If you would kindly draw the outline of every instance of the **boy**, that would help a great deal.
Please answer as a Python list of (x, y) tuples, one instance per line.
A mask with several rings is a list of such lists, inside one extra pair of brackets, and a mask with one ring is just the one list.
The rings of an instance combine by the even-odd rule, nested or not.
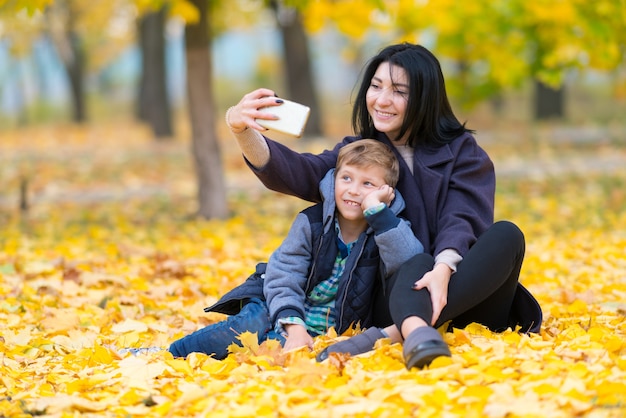
[(185, 357), (192, 352), (203, 352), (221, 360), (227, 356), (227, 346), (236, 341), (236, 336), (246, 331), (258, 334), (259, 343), (271, 337), (280, 340), (285, 350), (306, 346), (313, 348), (313, 337), (324, 334), (331, 326), (341, 333), (358, 322), (365, 328), (371, 325), (374, 287), (382, 285), (382, 278), (390, 276), (406, 261), (416, 254), (423, 252), (423, 246), (410, 229), (408, 222), (398, 217), (404, 206), (403, 198), (394, 190), (399, 174), (399, 164), (393, 152), (384, 144), (375, 140), (363, 139), (345, 146), (340, 150), (335, 169), (331, 169), (319, 184), (323, 202), (310, 207), (298, 214), (285, 240), (271, 256), (267, 264), (258, 264), (256, 273), (240, 286), (227, 293), (214, 305), (205, 309), (231, 315), (227, 320), (203, 328), (172, 343), (169, 349), (174, 356)]

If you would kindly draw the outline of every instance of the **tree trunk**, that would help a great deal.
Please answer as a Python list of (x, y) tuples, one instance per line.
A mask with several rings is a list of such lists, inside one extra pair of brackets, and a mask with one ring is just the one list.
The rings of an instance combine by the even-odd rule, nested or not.
[[(84, 72), (86, 59), (82, 41), (76, 30), (76, 12), (68, 1), (57, 1), (48, 11), (48, 18), (55, 19), (61, 19), (63, 22), (61, 33), (51, 31), (51, 38), (55, 46), (67, 73), (71, 91), (73, 114), (73, 121), (79, 123), (86, 121), (86, 106), (84, 86)], [(55, 27), (60, 25), (50, 25), (50, 27)]]
[(212, 67), (210, 49), (208, 6), (207, 0), (191, 0), (200, 13), (200, 21), (195, 24), (187, 24), (185, 31), (185, 42), (187, 73), (187, 93), (192, 135), (192, 150), (195, 162), (198, 185), (198, 215), (207, 218), (226, 218), (228, 214), (225, 185), (219, 144), (217, 136), (214, 115), (216, 110), (213, 101), (212, 76), (211, 71)]
[(84, 84), (84, 79), (85, 57), (80, 36), (72, 30), (69, 30), (66, 35), (72, 50), (73, 60), (64, 63), (68, 74), (71, 88), (73, 108), (73, 121), (77, 123), (81, 123), (86, 121), (86, 110)]
[(300, 13), (297, 9), (280, 5), (275, 1), (271, 1), (271, 6), (275, 13), (280, 30), (284, 49), (285, 72), (287, 80), (288, 96), (284, 98), (310, 106), (311, 112), (304, 133), (305, 137), (323, 136), (321, 112), (315, 91), (309, 48)]
[(165, 139), (172, 138), (173, 133), (171, 119), (171, 111), (167, 89), (164, 28), (165, 24), (165, 7), (157, 12), (148, 13), (139, 20), (139, 41), (142, 58), (142, 69), (139, 89), (138, 108), (138, 117), (150, 125), (156, 139)]
[(538, 80), (535, 80), (535, 91), (534, 116), (536, 120), (542, 120), (554, 118), (559, 119), (564, 117), (564, 88), (554, 89)]

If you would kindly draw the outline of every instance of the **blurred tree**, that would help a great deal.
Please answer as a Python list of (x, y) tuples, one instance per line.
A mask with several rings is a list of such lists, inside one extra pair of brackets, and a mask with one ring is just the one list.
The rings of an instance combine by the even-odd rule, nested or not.
[(537, 120), (543, 120), (553, 118), (561, 118), (565, 116), (565, 112), (564, 108), (565, 104), (565, 87), (561, 86), (557, 88), (554, 88), (544, 83), (539, 80), (535, 79), (534, 86), (535, 95), (534, 96), (534, 118)]
[(138, 42), (141, 53), (142, 60), (137, 107), (138, 117), (150, 125), (155, 138), (163, 140), (173, 136), (171, 109), (167, 87), (167, 78), (165, 54), (165, 36), (164, 32), (167, 10), (166, 6), (161, 6), (160, 9), (148, 11), (139, 18), (138, 25)]
[[(129, 32), (119, 29), (127, 26), (119, 22), (134, 18), (131, 12), (132, 4), (127, 0), (93, 0), (88, 3), (82, 0), (13, 0), (0, 3), (0, 18), (5, 30), (0, 33), (0, 37), (9, 38), (13, 52), (25, 54), (39, 37), (45, 36), (52, 40), (58, 55), (66, 71), (70, 93), (72, 112), (72, 119), (76, 122), (84, 122), (88, 115), (85, 84), (85, 76), (89, 69), (102, 68), (130, 42)], [(92, 54), (95, 49), (98, 53)]]
[(198, 215), (205, 218), (224, 218), (228, 216), (225, 183), (219, 143), (217, 136), (215, 118), (216, 110), (213, 98), (211, 51), (211, 37), (210, 14), (212, 1), (206, 0), (192, 0), (191, 4), (198, 10), (198, 18), (195, 22), (188, 20), (185, 31), (185, 44), (187, 71), (187, 91), (189, 116), (191, 121), (193, 154), (196, 166), (198, 185)]
[[(142, 67), (138, 97), (138, 116), (151, 126), (156, 138), (164, 138), (172, 136), (171, 111), (167, 92), (166, 79), (164, 26), (168, 0), (95, 0), (88, 4), (80, 0), (18, 0), (2, 5), (2, 19), (20, 33), (20, 37), (12, 36), (11, 43), (18, 43), (22, 51), (28, 50), (36, 38), (43, 33), (53, 40), (56, 50), (66, 70), (71, 94), (72, 115), (75, 122), (83, 122), (87, 117), (87, 110), (85, 86), (85, 74), (89, 64), (91, 69), (105, 67), (112, 57), (131, 42), (131, 35), (119, 30), (137, 17), (138, 23), (138, 41), (142, 54)], [(34, 30), (26, 31), (23, 23), (27, 14), (29, 25)], [(98, 54), (89, 53), (97, 47)]]
[(274, 20), (281, 36), (283, 51), (283, 64), (286, 94), (280, 94), (285, 98), (305, 104), (311, 108), (310, 116), (305, 129), (305, 138), (323, 135), (323, 119), (315, 85), (312, 62), (309, 45), (309, 39), (304, 27), (302, 10), (308, 4), (310, 0), (265, 0), (259, 1), (240, 0), (236, 1), (218, 1), (219, 9), (215, 14), (216, 19), (212, 21), (215, 34), (239, 28), (250, 28), (269, 18)]
[[(211, 35), (209, 5), (216, 2), (209, 0), (170, 0), (169, 5), (171, 14), (178, 16), (186, 22), (185, 43), (187, 71), (187, 92), (192, 132), (192, 144), (198, 181), (198, 215), (207, 218), (224, 218), (228, 214), (221, 156), (215, 127), (211, 64), (210, 57)], [(41, 0), (17, 0), (11, 4), (11, 9), (2, 9), (3, 14), (19, 13), (27, 9), (31, 15), (45, 13), (56, 17), (50, 10), (55, 12), (70, 4), (72, 0), (45, 1)], [(163, 0), (136, 0), (138, 8), (148, 10), (147, 6), (164, 5)], [(102, 27), (102, 21), (99, 25), (92, 21), (80, 19), (81, 27)], [(77, 8), (72, 16), (81, 15), (77, 12), (86, 10)], [(88, 5), (82, 4), (89, 9), (94, 4)], [(108, 14), (97, 15), (101, 17)]]
[(475, 93), (466, 103), (473, 104), (511, 87), (521, 87), (530, 79), (535, 81), (534, 115), (538, 118), (557, 117), (563, 116), (565, 77), (574, 70), (600, 69), (604, 70), (617, 67), (624, 62), (624, 0), (591, 2), (583, 0), (538, 0), (531, 2), (520, 0), (478, 0), (460, 7), (451, 0), (429, 2), (415, 11), (431, 23), (436, 39), (437, 51), (444, 56), (468, 61), (471, 77), (456, 79), (465, 82), (456, 86), (460, 90), (470, 90)]
[[(398, 0), (394, 1), (317, 0), (309, 2), (304, 12), (309, 30), (321, 29), (327, 21), (333, 22), (339, 30), (354, 39), (364, 39), (367, 33), (376, 32), (387, 35), (391, 41), (403, 41), (420, 42), (431, 48), (442, 60), (450, 59), (458, 63), (447, 78), (451, 95), (461, 100), (463, 104), (470, 106), (489, 98), (497, 97), (506, 89), (523, 87), (529, 80), (537, 80), (539, 94), (550, 92), (556, 99), (549, 111), (550, 115), (561, 114), (564, 80), (566, 75), (573, 70), (599, 69), (612, 70), (624, 64), (626, 45), (626, 0), (603, 0), (591, 2), (584, 0), (477, 0), (460, 4), (455, 0), (415, 1)], [(547, 104), (542, 96), (537, 96), (535, 103)], [(536, 109), (537, 116), (542, 117), (548, 110)]]
[[(5, 41), (5, 45), (9, 46), (11, 55), (17, 59), (10, 62), (7, 73), (15, 80), (14, 88), (15, 94), (14, 98), (17, 112), (17, 121), (18, 125), (25, 125), (29, 123), (28, 107), (24, 104), (27, 102), (26, 93), (23, 61), (31, 51), (33, 44), (40, 38), (43, 17), (36, 7), (28, 10), (21, 2), (5, 2), (4, 4), (0, 1), (0, 41)], [(42, 72), (37, 72), (38, 76)]]
[(269, 4), (274, 13), (281, 36), (283, 45), (285, 73), (287, 81), (288, 96), (290, 100), (305, 104), (312, 109), (304, 133), (304, 137), (314, 137), (323, 135), (321, 111), (316, 93), (307, 35), (304, 29), (300, 10), (295, 7), (289, 6), (280, 0), (270, 0)]
[[(149, 12), (150, 8), (162, 11), (163, 6), (167, 7), (170, 16), (175, 16), (185, 21), (185, 51), (187, 104), (192, 136), (192, 150), (197, 182), (197, 199), (198, 207), (195, 215), (208, 219), (215, 218), (227, 218), (228, 210), (221, 152), (217, 133), (215, 116), (217, 112), (214, 100), (213, 75), (211, 57), (212, 37), (216, 30), (213, 26), (215, 19), (215, 9), (221, 3), (217, 0), (134, 0), (141, 9)], [(162, 38), (164, 26), (161, 21), (150, 36)], [(164, 76), (158, 82), (165, 89)], [(158, 57), (158, 66), (165, 61), (162, 57)], [(161, 111), (164, 105), (160, 103)]]
[(77, 1), (69, 0), (57, 0), (46, 9), (47, 31), (51, 37), (67, 73), (71, 93), (73, 114), (73, 121), (80, 124), (86, 120), (86, 105), (84, 84), (85, 80), (86, 52), (84, 43), (78, 28), (82, 10)]
[(30, 16), (32, 16), (44, 10), (46, 6), (52, 4), (54, 0), (0, 0), (0, 11), (4, 14), (8, 15), (12, 15), (20, 13), (25, 12)]

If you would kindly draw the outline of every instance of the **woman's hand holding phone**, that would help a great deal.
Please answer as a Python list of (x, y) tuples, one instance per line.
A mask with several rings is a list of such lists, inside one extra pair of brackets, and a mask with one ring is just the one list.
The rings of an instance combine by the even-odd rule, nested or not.
[(261, 88), (244, 95), (238, 104), (228, 109), (226, 113), (226, 122), (230, 129), (235, 133), (240, 133), (249, 127), (258, 131), (273, 130), (297, 137), (301, 136), (309, 116), (310, 108), (291, 101), (278, 98), (273, 91), (269, 89)]

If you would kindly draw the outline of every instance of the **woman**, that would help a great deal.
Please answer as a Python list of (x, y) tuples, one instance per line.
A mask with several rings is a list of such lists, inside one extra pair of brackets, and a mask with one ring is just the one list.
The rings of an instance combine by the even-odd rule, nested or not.
[(317, 184), (327, 170), (335, 165), (338, 148), (362, 138), (374, 138), (391, 146), (401, 162), (398, 189), (406, 199), (406, 207), (403, 216), (411, 222), (411, 228), (427, 250), (406, 263), (392, 278), (380, 286), (377, 303), (373, 307), (377, 325), (385, 328), (373, 327), (356, 336), (328, 347), (317, 359), (322, 360), (331, 352), (348, 352), (354, 355), (371, 350), (376, 339), (388, 336), (394, 341), (404, 341), (404, 358), (408, 368), (427, 365), (436, 357), (450, 355), (449, 349), (435, 328), (450, 320), (454, 326), (461, 327), (476, 321), (496, 330), (519, 325), (523, 331), (538, 332), (541, 321), (541, 311), (535, 299), (518, 282), (525, 249), (524, 236), (513, 223), (502, 221), (494, 224), (495, 172), (490, 158), (477, 144), (470, 130), (455, 117), (448, 100), (441, 68), (435, 56), (422, 46), (405, 43), (386, 47), (367, 64), (353, 110), (352, 123), (355, 135), (346, 137), (332, 149), (318, 155), (300, 154), (262, 135), (264, 129), (254, 119), (276, 119), (269, 113), (260, 112), (261, 108), (280, 105), (282, 101), (269, 89), (259, 89), (245, 95), (238, 104), (226, 111), (226, 123), (234, 134), (250, 168), (268, 188), (312, 201), (320, 201)]

